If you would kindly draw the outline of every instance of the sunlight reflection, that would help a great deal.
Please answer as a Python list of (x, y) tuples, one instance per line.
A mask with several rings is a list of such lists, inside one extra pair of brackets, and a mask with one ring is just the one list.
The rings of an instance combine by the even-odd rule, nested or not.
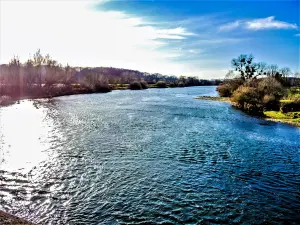
[(40, 162), (46, 159), (47, 157), (45, 150), (49, 148), (50, 142), (49, 134), (53, 128), (53, 121), (46, 118), (48, 108), (42, 107), (37, 108), (34, 106), (34, 102), (25, 100), (18, 104), (7, 107), (0, 108), (0, 135), (1, 139), (0, 146), (0, 170), (21, 171), (25, 173), (30, 170)]

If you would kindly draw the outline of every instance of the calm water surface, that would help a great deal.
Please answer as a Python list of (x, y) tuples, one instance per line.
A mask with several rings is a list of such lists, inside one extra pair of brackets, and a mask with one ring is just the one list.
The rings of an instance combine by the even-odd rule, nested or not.
[(154, 89), (139, 91), (116, 91), (105, 94), (80, 95), (56, 98), (51, 101), (26, 101), (7, 107), (0, 108), (0, 209), (19, 215), (40, 224), (264, 224), (300, 224), (300, 129), (285, 125), (252, 118), (234, 109), (228, 103), (194, 100), (196, 95), (216, 95), (215, 87), (192, 87), (194, 88)]

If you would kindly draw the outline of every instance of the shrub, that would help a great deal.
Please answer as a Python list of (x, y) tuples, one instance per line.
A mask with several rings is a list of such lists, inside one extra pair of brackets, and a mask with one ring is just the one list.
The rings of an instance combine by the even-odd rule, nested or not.
[(169, 87), (172, 88), (176, 87), (176, 84), (174, 82), (170, 82), (172, 83), (169, 83)]
[(3, 95), (5, 96), (0, 96), (0, 106), (3, 106), (8, 105), (14, 103), (13, 99), (9, 96)]
[(167, 85), (165, 81), (158, 81), (156, 84), (157, 87), (160, 88), (167, 88)]
[(290, 89), (289, 87), (288, 93), (288, 97), (289, 99), (293, 99), (300, 98), (300, 88), (298, 87), (291, 87)]
[(178, 87), (185, 87), (185, 86), (184, 82), (180, 81), (179, 80)]
[(233, 80), (228, 80), (226, 81), (222, 84), (217, 87), (217, 91), (219, 92), (220, 97), (231, 97), (234, 91), (238, 89), (243, 83), (244, 82), (240, 79), (231, 79)]
[(148, 89), (148, 83), (146, 81), (142, 81), (140, 82), (142, 89)]
[(272, 95), (275, 99), (274, 100), (280, 101), (279, 100), (285, 93), (284, 89), (280, 82), (278, 82), (275, 78), (269, 77), (260, 80), (257, 87), (260, 94), (262, 96), (268, 95)]
[(129, 89), (134, 90), (142, 90), (143, 89), (141, 83), (137, 81), (135, 81), (131, 83), (130, 82)]
[(246, 111), (251, 111), (255, 113), (260, 112), (264, 109), (265, 110), (280, 110), (280, 100), (285, 93), (284, 89), (280, 83), (274, 78), (265, 78), (263, 79), (254, 79), (246, 81), (245, 83), (236, 90), (232, 96), (232, 101), (240, 108)]
[(291, 112), (293, 112), (300, 111), (300, 98), (298, 98), (292, 101), (285, 102), (281, 102), (281, 104), (280, 111), (284, 113)]
[(265, 110), (274, 110), (278, 111), (280, 107), (280, 103), (273, 94), (269, 94), (271, 95), (265, 95), (262, 100), (264, 107)]
[(280, 99), (284, 96), (285, 92), (285, 90), (280, 82), (278, 82), (275, 78), (269, 77), (267, 78), (261, 79), (257, 84), (257, 91), (259, 94), (262, 100), (263, 105), (265, 110), (279, 110), (280, 106)]
[(104, 84), (98, 83), (99, 84), (95, 84), (94, 87), (95, 92), (100, 92), (104, 93), (109, 92), (112, 90), (110, 89), (108, 84)]
[(232, 100), (238, 104), (242, 105), (245, 103), (252, 103), (257, 104), (255, 103), (259, 102), (259, 96), (255, 88), (251, 87), (244, 86), (240, 86), (233, 94), (232, 96)]
[(227, 84), (221, 84), (223, 85), (219, 85), (217, 88), (218, 94), (219, 92), (220, 97), (230, 97), (232, 94), (230, 86)]
[(261, 100), (259, 95), (256, 89), (252, 87), (242, 86), (241, 86), (233, 93), (232, 98), (232, 100), (238, 108), (239, 108), (252, 114), (262, 114), (263, 109), (263, 105), (261, 104)]

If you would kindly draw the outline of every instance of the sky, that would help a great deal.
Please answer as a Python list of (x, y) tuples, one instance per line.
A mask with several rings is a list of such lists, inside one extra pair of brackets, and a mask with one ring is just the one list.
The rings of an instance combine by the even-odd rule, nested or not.
[(138, 70), (152, 73), (156, 72), (168, 75), (175, 75), (196, 76), (200, 78), (223, 78), (231, 66), (231, 59), (237, 57), (241, 54), (253, 54), (257, 62), (263, 61), (269, 64), (276, 64), (280, 67), (290, 67), (292, 71), (300, 71), (300, 1), (287, 0), (283, 1), (260, 0), (244, 1), (231, 0), (223, 1), (217, 0), (205, 1), (199, 0), (189, 1), (171, 0), (157, 1), (153, 0), (127, 1), (102, 0), (96, 1), (70, 0), (64, 1), (52, 0), (48, 1), (44, 0), (0, 0), (0, 63), (6, 63), (16, 54), (24, 61), (34, 54), (37, 49), (41, 49), (42, 53), (49, 54), (64, 65), (69, 64), (73, 66), (107, 66)]

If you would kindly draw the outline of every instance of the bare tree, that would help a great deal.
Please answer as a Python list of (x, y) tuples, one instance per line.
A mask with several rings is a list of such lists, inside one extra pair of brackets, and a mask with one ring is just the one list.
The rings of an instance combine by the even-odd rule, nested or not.
[(278, 74), (279, 73), (279, 69), (277, 65), (276, 64), (272, 64), (267, 67), (266, 75), (270, 77), (275, 77), (277, 73)]
[(21, 63), (18, 56), (14, 56), (10, 61), (8, 67), (10, 76), (8, 80), (12, 86), (12, 91), (13, 89), (14, 94), (20, 94), (21, 90), (23, 90), (23, 82), (22, 78), (24, 78), (20, 76)]
[(266, 64), (262, 62), (258, 63), (254, 63), (253, 60), (254, 59), (253, 55), (247, 55), (243, 54), (236, 58), (232, 59), (231, 63), (235, 71), (237, 71), (240, 73), (240, 77), (242, 80), (246, 80), (251, 79), (263, 74), (266, 67)]
[(44, 62), (44, 58), (41, 53), (40, 49), (38, 49), (36, 53), (33, 56), (33, 64), (35, 68), (36, 81), (39, 87), (43, 86), (42, 85), (42, 66)]
[(295, 80), (295, 85), (298, 85), (299, 87), (300, 83), (300, 71), (296, 71), (294, 74)]
[(61, 65), (55, 60), (51, 58), (49, 54), (47, 54), (44, 58), (44, 65), (46, 70), (45, 77), (45, 83), (47, 86), (51, 86), (59, 82), (60, 73), (62, 70)]
[(64, 73), (62, 77), (61, 81), (64, 85), (68, 85), (67, 86), (72, 84), (72, 83), (75, 79), (76, 71), (71, 67), (67, 64), (68, 65), (64, 67)]
[(25, 64), (24, 66), (25, 68), (25, 81), (27, 90), (29, 90), (33, 87), (36, 77), (35, 78), (35, 73), (33, 64), (33, 60), (32, 59), (28, 59)]
[(282, 68), (279, 70), (279, 72), (283, 78), (284, 77), (287, 78), (291, 73), (291, 72), (290, 68), (286, 67)]

